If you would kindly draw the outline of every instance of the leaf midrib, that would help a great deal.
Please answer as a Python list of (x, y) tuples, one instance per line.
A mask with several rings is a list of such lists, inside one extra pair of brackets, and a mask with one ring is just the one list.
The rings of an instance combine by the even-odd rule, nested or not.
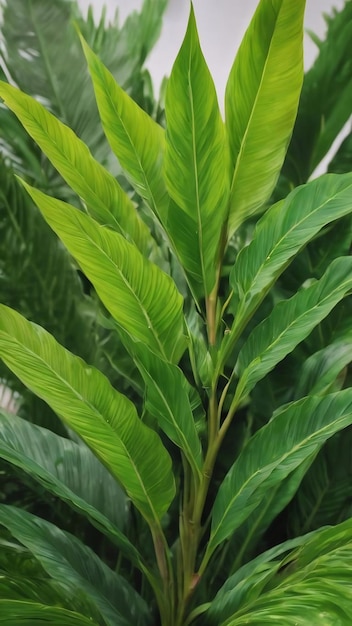
[[(333, 424), (335, 425), (342, 421), (343, 423), (349, 413), (342, 413), (335, 421), (331, 422), (318, 430), (316, 430), (308, 436), (307, 436), (294, 446), (288, 451), (280, 455), (277, 459), (266, 464), (264, 467), (262, 466), (252, 473), (237, 492), (235, 496), (231, 500), (224, 512), (221, 519), (217, 525), (214, 533), (212, 533), (212, 537), (209, 542), (209, 548), (214, 542), (214, 538), (219, 532), (219, 528), (221, 525), (236, 501), (241, 495), (247, 486), (266, 468), (268, 468), (275, 463), (273, 468), (269, 475), (264, 478), (262, 482), (258, 485), (258, 489), (263, 486), (272, 473), (291, 456), (297, 453), (302, 447), (306, 447), (310, 440), (329, 430)], [(301, 461), (304, 462), (305, 458)]]
[(116, 436), (122, 446), (129, 461), (134, 470), (140, 485), (152, 512), (155, 520), (158, 522), (158, 517), (150, 500), (148, 493), (145, 488), (142, 478), (124, 442), (115, 430), (110, 426), (110, 422), (107, 421), (97, 408), (93, 405), (78, 392), (74, 389), (70, 383), (54, 370), (50, 363), (46, 362), (43, 357), (34, 352), (15, 338), (9, 335), (5, 331), (0, 331), (0, 339), (3, 334), (8, 337), (18, 345), (22, 351), (23, 350), (29, 354), (34, 360), (38, 359), (43, 364), (45, 368), (49, 370), (53, 376), (59, 380), (72, 394), (77, 399), (87, 406), (90, 411), (97, 416), (102, 423)]

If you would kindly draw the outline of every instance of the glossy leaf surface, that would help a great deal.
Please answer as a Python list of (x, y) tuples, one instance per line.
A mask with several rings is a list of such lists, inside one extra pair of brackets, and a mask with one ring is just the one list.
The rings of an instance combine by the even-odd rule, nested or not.
[(16, 416), (0, 411), (0, 457), (26, 472), (51, 492), (70, 504), (74, 508), (85, 515), (127, 555), (134, 560), (138, 560), (138, 553), (136, 549), (122, 533), (127, 521), (128, 508), (125, 495), (111, 475), (86, 446), (78, 444)]
[(18, 314), (4, 306), (0, 306), (0, 354), (6, 364), (30, 389), (49, 404), (70, 428), (79, 435), (124, 487), (134, 504), (151, 523), (157, 522), (166, 511), (174, 495), (174, 483), (171, 471), (171, 461), (157, 434), (141, 422), (134, 406), (126, 397), (114, 390), (105, 376), (63, 348), (42, 328), (30, 323)]
[(352, 287), (352, 257), (341, 257), (333, 262), (320, 280), (315, 282), (310, 287), (300, 289), (291, 299), (281, 301), (275, 306), (271, 314), (260, 324), (251, 333), (240, 352), (236, 367), (236, 371), (240, 378), (236, 392), (238, 398), (242, 397), (251, 391), (256, 383), (270, 371), (306, 337), (318, 323), (322, 321), (334, 307)]
[(147, 113), (142, 110), (116, 82), (112, 75), (82, 38), (83, 49), (86, 57), (94, 88), (100, 116), (105, 133), (110, 144), (121, 165), (138, 194), (142, 197), (153, 211), (161, 220), (165, 222), (168, 203), (168, 199), (164, 180), (162, 174), (162, 162), (165, 142), (164, 131)]
[[(228, 158), (224, 127), (220, 114), (214, 85), (200, 47), (193, 9), (191, 9), (186, 35), (173, 67), (167, 87), (165, 106), (166, 120), (166, 128), (165, 176), (168, 191), (174, 203), (170, 204), (168, 225), (171, 238), (174, 242), (185, 268), (190, 274), (193, 280), (203, 285), (206, 295), (210, 293), (215, 283), (218, 258), (222, 229), (226, 219), (229, 184), (229, 173)], [(183, 227), (188, 230), (189, 236), (185, 241)]]
[(238, 334), (262, 301), (275, 281), (302, 247), (307, 243), (326, 225), (333, 220), (351, 214), (352, 173), (341, 176), (333, 175), (325, 176), (295, 190), (283, 201), (270, 208), (257, 225), (252, 242), (240, 252), (230, 275), (230, 283), (234, 293), (235, 320), (230, 333), (225, 339), (222, 349), (222, 359), (225, 360), (231, 351)]
[(146, 387), (146, 408), (158, 421), (159, 425), (173, 442), (183, 451), (189, 463), (199, 476), (202, 460), (202, 451), (200, 441), (197, 433), (190, 400), (191, 388), (181, 369), (174, 365), (165, 362), (149, 351), (139, 351), (137, 359)]
[(230, 236), (241, 223), (264, 205), (269, 199), (283, 163), (296, 116), (303, 77), (303, 21), (305, 0), (261, 0), (236, 56), (228, 81), (225, 100), (226, 122), (230, 144), (231, 163), (234, 169), (231, 190), (231, 203), (229, 225)]
[(67, 183), (82, 199), (87, 206), (88, 210), (101, 224), (109, 226), (121, 233), (135, 243), (137, 247), (144, 250), (148, 242), (149, 236), (145, 225), (138, 216), (132, 202), (111, 174), (93, 158), (88, 148), (75, 134), (72, 130), (58, 120), (38, 102), (14, 87), (5, 83), (0, 83), (0, 95), (8, 106), (19, 119), (27, 131), (53, 164)]
[(352, 423), (352, 389), (322, 397), (309, 397), (297, 402), (285, 406), (276, 412), (272, 420), (252, 437), (226, 476), (217, 494), (213, 508), (211, 532), (207, 553), (211, 554), (218, 545), (227, 538), (241, 525), (254, 509), (258, 507), (272, 488), (282, 481), (320, 448), (325, 441), (335, 433)]
[(46, 220), (78, 262), (86, 275), (93, 284), (101, 300), (119, 325), (136, 341), (140, 341), (167, 360), (178, 361), (185, 348), (185, 341), (183, 337), (183, 319), (182, 310), (183, 300), (172, 279), (156, 266), (143, 257), (137, 249), (120, 235), (98, 225), (94, 220), (66, 203), (47, 196), (41, 192), (24, 184)]
[[(230, 578), (226, 600), (220, 591), (216, 603), (216, 609), (213, 614), (216, 619), (210, 623), (223, 626), (239, 626), (243, 624), (271, 624), (275, 622), (289, 626), (309, 626), (313, 624), (348, 624), (352, 618), (352, 595), (350, 581), (350, 569), (352, 562), (352, 532), (351, 519), (335, 527), (323, 529), (301, 538), (301, 544), (284, 558), (277, 558), (271, 562), (262, 558), (258, 558), (256, 571), (250, 572), (250, 578), (242, 580), (242, 586), (247, 587), (246, 596), (241, 598), (241, 582), (230, 591)], [(238, 608), (231, 617), (230, 607), (233, 602)], [(280, 545), (271, 554), (279, 556)], [(290, 546), (288, 542), (281, 547), (283, 548)]]

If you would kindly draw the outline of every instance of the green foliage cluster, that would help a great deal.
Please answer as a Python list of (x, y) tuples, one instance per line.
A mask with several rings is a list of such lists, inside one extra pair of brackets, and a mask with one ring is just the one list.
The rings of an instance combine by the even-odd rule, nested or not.
[[(120, 176), (113, 176), (81, 138), (38, 100), (4, 81), (0, 85), (1, 97), (48, 159), (70, 190), (51, 196), (23, 170), (20, 183), (94, 289), (100, 301), (99, 318), (121, 347), (110, 358), (120, 377), (111, 380), (91, 356), (79, 355), (47, 330), (5, 304), (0, 305), (0, 356), (8, 368), (58, 415), (71, 439), (4, 412), (0, 414), (0, 455), (81, 514), (105, 536), (111, 552), (99, 555), (78, 537), (29, 512), (0, 504), (1, 543), (0, 624), (34, 623), (160, 626), (267, 624), (350, 624), (352, 617), (350, 574), (352, 559), (352, 523), (350, 515), (350, 449), (352, 398), (348, 368), (351, 358), (351, 313), (352, 261), (350, 254), (352, 177), (345, 143), (329, 168), (335, 172), (306, 183), (348, 116), (348, 86), (352, 69), (346, 46), (350, 25), (351, 1), (331, 21), (316, 64), (304, 79), (302, 57), (304, 0), (260, 0), (232, 67), (227, 85), (224, 122), (220, 114), (214, 85), (200, 47), (194, 13), (192, 7), (186, 34), (168, 81), (165, 100), (165, 129), (119, 85), (82, 27), (81, 41), (106, 138), (135, 194), (131, 197)], [(333, 84), (340, 91), (323, 104), (311, 96), (319, 83), (328, 95)], [(306, 160), (301, 160), (299, 138), (308, 124)], [(325, 125), (316, 122), (317, 109)]]

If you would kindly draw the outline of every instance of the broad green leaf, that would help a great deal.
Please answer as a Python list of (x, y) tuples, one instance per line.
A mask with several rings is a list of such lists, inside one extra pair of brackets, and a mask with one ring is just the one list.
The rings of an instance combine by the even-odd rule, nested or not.
[(63, 584), (70, 580), (70, 586), (77, 589), (78, 593), (83, 593), (93, 602), (109, 626), (129, 626), (133, 623), (145, 624), (148, 616), (148, 608), (142, 599), (123, 577), (116, 573), (103, 563), (93, 551), (72, 535), (63, 531), (54, 525), (21, 509), (12, 506), (0, 505), (0, 524), (9, 530), (12, 536), (28, 548), (51, 578)]
[[(215, 284), (220, 243), (223, 226), (226, 221), (229, 187), (229, 168), (224, 126), (219, 110), (215, 88), (200, 47), (193, 9), (191, 9), (186, 35), (173, 67), (167, 86), (165, 106), (166, 128), (165, 176), (168, 191), (173, 201), (169, 209), (168, 229), (186, 271), (190, 273), (193, 279), (202, 285), (207, 296)], [(189, 240), (186, 248), (183, 236), (183, 222), (185, 218), (188, 225)]]
[(221, 359), (224, 363), (231, 352), (239, 334), (278, 277), (289, 264), (295, 255), (328, 223), (351, 213), (352, 174), (340, 175), (327, 175), (295, 190), (284, 200), (274, 205), (258, 223), (252, 242), (240, 252), (230, 275), (230, 283), (234, 292), (235, 310), (235, 320), (230, 333), (226, 336), (222, 348)]
[(111, 74), (82, 38), (83, 51), (86, 57), (94, 88), (99, 111), (104, 130), (111, 147), (134, 188), (163, 223), (166, 218), (168, 199), (164, 180), (162, 174), (162, 162), (165, 142), (164, 131), (146, 112), (141, 109), (117, 83)]
[(86, 446), (78, 444), (16, 416), (0, 411), (0, 457), (26, 472), (52, 493), (58, 496), (74, 508), (88, 517), (91, 522), (111, 539), (129, 558), (138, 561), (139, 557), (137, 550), (122, 533), (127, 521), (127, 505), (126, 498), (118, 484)]
[(146, 386), (146, 408), (157, 420), (160, 427), (175, 444), (181, 449), (195, 473), (199, 478), (202, 461), (202, 450), (195, 424), (190, 400), (191, 388), (182, 371), (176, 366), (164, 361), (149, 351), (145, 350), (139, 352), (136, 358), (138, 364)]
[(351, 517), (352, 487), (352, 458), (351, 453), (352, 429), (349, 428), (330, 439), (324, 446), (304, 478), (298, 491), (287, 512), (287, 518), (290, 530), (296, 535), (330, 524), (335, 524)]
[(141, 250), (145, 250), (149, 239), (148, 230), (137, 214), (134, 205), (111, 174), (93, 158), (88, 148), (75, 134), (72, 130), (58, 120), (38, 102), (14, 87), (6, 83), (0, 82), (0, 95), (11, 110), (19, 119), (27, 131), (53, 164), (67, 183), (84, 201), (89, 211), (101, 224), (110, 226), (135, 243)]
[(105, 376), (63, 348), (43, 329), (29, 322), (17, 313), (0, 304), (0, 355), (8, 367), (35, 393), (49, 404), (70, 428), (78, 434), (120, 482), (135, 505), (151, 524), (157, 523), (168, 508), (174, 494), (174, 482), (171, 470), (171, 460), (157, 434), (140, 421), (134, 406), (126, 397), (114, 390)]
[(51, 626), (58, 626), (58, 624), (66, 626), (98, 626), (98, 623), (89, 618), (72, 611), (60, 607), (52, 606), (47, 606), (41, 603), (12, 600), (0, 599), (0, 625), (5, 626), (37, 626), (41, 623)]
[(335, 433), (352, 423), (352, 390), (348, 389), (325, 397), (309, 397), (279, 409), (269, 423), (255, 433), (229, 471), (219, 489), (214, 503), (210, 538), (206, 555), (211, 555), (216, 547), (233, 533), (265, 499), (272, 489), (315, 453), (319, 450), (325, 441)]
[(47, 196), (41, 192), (23, 183), (25, 187), (51, 227), (58, 235), (94, 286), (101, 300), (119, 325), (136, 341), (141, 342), (168, 361), (178, 361), (185, 348), (185, 340), (183, 336), (183, 317), (182, 310), (183, 300), (172, 279), (156, 266), (143, 257), (139, 251), (119, 234), (99, 226), (94, 220), (66, 203)]
[(255, 624), (259, 626), (276, 623), (291, 626), (308, 626), (322, 624), (342, 626), (352, 622), (352, 588), (350, 582), (350, 574), (352, 563), (352, 534), (351, 519), (347, 522), (312, 534), (310, 538), (282, 561), (281, 567), (274, 576), (269, 579), (266, 586), (254, 601), (250, 602), (225, 621), (220, 622), (221, 626), (240, 626), (244, 624)]
[(230, 576), (219, 590), (211, 604), (206, 616), (205, 622), (207, 626), (216, 626), (240, 608), (258, 597), (265, 586), (273, 577), (280, 568), (282, 562), (287, 554), (295, 548), (303, 544), (312, 533), (303, 537), (299, 537), (289, 540), (270, 549), (261, 554), (238, 569), (234, 574)]
[(271, 314), (256, 327), (250, 335), (240, 351), (235, 369), (240, 379), (236, 393), (237, 399), (242, 398), (252, 390), (255, 384), (271, 370), (305, 338), (319, 322), (323, 320), (333, 308), (346, 294), (352, 287), (352, 257), (341, 257), (333, 262), (320, 280), (315, 282), (307, 288), (302, 288), (290, 299), (281, 301), (275, 306)]
[(296, 116), (303, 77), (303, 21), (305, 0), (261, 0), (236, 56), (228, 81), (225, 100), (226, 122), (229, 137), (231, 161), (234, 171), (231, 188), (231, 201), (229, 223), (229, 231), (230, 237), (244, 220), (260, 209), (269, 199), (275, 185), (283, 163)]
[(303, 478), (314, 459), (314, 455), (310, 457), (283, 480), (275, 485), (266, 496), (264, 501), (251, 513), (244, 523), (236, 531), (229, 541), (229, 547), (227, 551), (227, 564), (231, 560), (231, 573), (237, 570), (240, 565), (248, 560), (248, 555), (252, 555), (256, 546), (260, 545), (263, 535), (275, 518), (282, 512), (292, 499), (300, 485)]
[(336, 382), (337, 377), (352, 360), (352, 332), (348, 332), (343, 336), (317, 352), (311, 355), (303, 364), (295, 391), (295, 400), (309, 394), (314, 395), (326, 393)]
[(0, 538), (0, 598), (8, 600), (15, 600), (33, 602), (38, 602), (45, 605), (65, 608), (91, 618), (95, 622), (102, 624), (102, 617), (93, 602), (87, 596), (70, 586), (70, 580), (62, 583), (50, 578), (40, 564), (27, 548), (17, 542)]

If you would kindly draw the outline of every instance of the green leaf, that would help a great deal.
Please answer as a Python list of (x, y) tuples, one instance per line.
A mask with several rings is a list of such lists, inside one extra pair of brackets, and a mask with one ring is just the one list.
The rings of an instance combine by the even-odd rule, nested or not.
[(51, 607), (43, 604), (32, 602), (23, 602), (23, 601), (0, 599), (0, 623), (4, 626), (38, 626), (38, 624), (45, 624), (53, 626), (63, 625), (68, 626), (98, 626), (97, 622), (87, 617), (60, 607)]
[(145, 350), (139, 352), (136, 358), (146, 386), (146, 408), (158, 421), (159, 425), (167, 435), (184, 453), (196, 476), (200, 477), (200, 471), (202, 463), (202, 449), (196, 428), (191, 405), (191, 388), (182, 371), (176, 366), (164, 361), (149, 351)]
[(333, 308), (346, 294), (352, 287), (352, 257), (342, 257), (332, 262), (322, 278), (306, 288), (302, 288), (290, 299), (281, 301), (275, 306), (271, 314), (257, 326), (248, 338), (240, 351), (235, 369), (240, 379), (236, 392), (237, 399), (242, 398), (252, 390), (255, 384), (271, 370), (305, 338), (319, 322), (323, 320)]
[(225, 583), (219, 590), (211, 604), (207, 614), (206, 625), (216, 626), (221, 622), (233, 614), (237, 610), (259, 596), (268, 581), (270, 581), (279, 569), (284, 558), (288, 553), (298, 546), (301, 546), (312, 534), (291, 539), (268, 550), (261, 554), (238, 569), (232, 576), (228, 577)]
[(141, 422), (132, 403), (124, 396), (113, 389), (106, 377), (63, 348), (42, 328), (30, 323), (17, 313), (1, 304), (0, 309), (0, 354), (6, 364), (30, 389), (49, 404), (70, 428), (78, 434), (120, 482), (137, 508), (151, 524), (158, 523), (174, 496), (174, 482), (171, 470), (171, 459), (162, 445), (158, 435)]
[(242, 626), (243, 623), (260, 625), (278, 623), (290, 626), (309, 626), (313, 624), (343, 625), (352, 622), (352, 593), (350, 581), (350, 572), (352, 564), (352, 529), (351, 520), (348, 521), (335, 527), (324, 529), (306, 536), (306, 541), (280, 562), (277, 562), (266, 580), (262, 581), (258, 592), (253, 588), (250, 600), (232, 615), (223, 621), (217, 619), (216, 624), (223, 626)]
[[(282, 173), (286, 183), (290, 187), (305, 183), (337, 137), (351, 114), (351, 101), (350, 97), (352, 76), (352, 68), (350, 50), (350, 45), (352, 34), (352, 4), (348, 1), (340, 3), (341, 10), (334, 9), (330, 15), (324, 15), (327, 28), (323, 41), (318, 41), (318, 54), (313, 65), (305, 75), (297, 117), (291, 141), (283, 168)], [(342, 167), (331, 171), (342, 172), (351, 172), (351, 166), (344, 168), (348, 161)]]
[(58, 120), (39, 103), (16, 88), (4, 82), (0, 82), (0, 95), (8, 106), (19, 119), (30, 135), (40, 147), (67, 183), (82, 199), (93, 216), (101, 223), (109, 226), (121, 233), (135, 243), (140, 249), (145, 250), (149, 239), (147, 228), (138, 216), (131, 201), (111, 174), (93, 158), (87, 146), (77, 137), (73, 131)]
[(293, 191), (285, 200), (274, 205), (258, 223), (252, 242), (240, 252), (230, 275), (230, 282), (234, 291), (235, 311), (235, 320), (230, 333), (226, 336), (221, 351), (221, 362), (225, 363), (240, 333), (276, 280), (303, 246), (311, 240), (327, 223), (351, 213), (352, 174), (340, 175), (327, 175)]
[(49, 577), (38, 561), (34, 557), (27, 548), (14, 541), (9, 541), (0, 538), (0, 598), (8, 600), (14, 600), (36, 602), (50, 606), (65, 608), (88, 617), (99, 624), (105, 623), (95, 605), (86, 595), (71, 587), (69, 579), (64, 583), (58, 582)]
[(348, 332), (341, 337), (324, 348), (311, 355), (303, 364), (295, 391), (294, 399), (298, 399), (308, 394), (315, 395), (326, 393), (336, 381), (339, 375), (352, 360), (352, 333)]
[(148, 114), (144, 112), (116, 82), (112, 75), (81, 37), (84, 52), (86, 57), (94, 88), (99, 111), (104, 130), (111, 147), (117, 157), (129, 180), (137, 192), (162, 222), (165, 221), (168, 202), (168, 198), (162, 172), (162, 162), (165, 142), (164, 131)]
[(287, 517), (290, 529), (297, 535), (324, 526), (338, 523), (351, 516), (352, 488), (352, 466), (351, 449), (352, 433), (351, 428), (336, 435), (326, 443), (307, 473), (294, 499), (287, 512)]
[(248, 560), (248, 555), (252, 555), (255, 547), (259, 545), (264, 534), (272, 522), (285, 508), (292, 499), (300, 485), (303, 478), (314, 459), (313, 457), (309, 457), (297, 468), (283, 480), (275, 485), (266, 496), (264, 501), (251, 513), (244, 523), (236, 531), (229, 541), (229, 546), (226, 558), (226, 565), (232, 558), (231, 571), (232, 573), (244, 562)]
[(254, 214), (269, 200), (282, 166), (295, 120), (303, 78), (303, 21), (305, 0), (261, 0), (254, 16), (242, 42), (231, 70), (226, 90), (225, 105), (227, 130), (229, 134), (231, 162), (234, 168), (231, 190), (231, 203), (229, 223), (230, 236), (234, 233), (244, 220)]
[(255, 433), (229, 471), (219, 489), (213, 506), (211, 533), (207, 551), (208, 558), (217, 546), (234, 532), (265, 499), (272, 489), (315, 453), (330, 436), (352, 423), (352, 390), (348, 389), (325, 397), (309, 397), (281, 408), (275, 413), (271, 421)]
[[(186, 35), (173, 67), (167, 86), (165, 106), (166, 128), (165, 174), (168, 192), (174, 202), (170, 204), (168, 230), (186, 271), (190, 273), (193, 280), (202, 284), (206, 295), (210, 293), (215, 283), (222, 229), (226, 221), (229, 189), (229, 168), (224, 126), (219, 110), (215, 88), (200, 47), (193, 9), (191, 9)], [(187, 246), (184, 238), (185, 227), (189, 232)]]
[(122, 533), (127, 521), (127, 507), (126, 498), (117, 483), (87, 447), (55, 434), (48, 430), (35, 425), (15, 415), (8, 414), (0, 410), (0, 457), (22, 469), (52, 493), (58, 496), (74, 508), (88, 517), (91, 522), (104, 533), (130, 558), (136, 562), (140, 558), (136, 549)]
[(124, 578), (113, 571), (101, 561), (93, 551), (72, 535), (63, 531), (54, 525), (21, 509), (0, 504), (0, 524), (6, 527), (15, 538), (28, 548), (49, 575), (54, 580), (64, 584), (70, 581), (70, 586), (87, 596), (94, 603), (108, 625), (113, 626), (129, 626), (133, 623), (145, 624), (149, 611), (143, 600)]
[(183, 317), (182, 310), (183, 300), (172, 279), (156, 266), (143, 257), (139, 251), (119, 234), (99, 226), (94, 220), (66, 203), (47, 196), (41, 192), (23, 183), (25, 187), (49, 224), (58, 235), (94, 286), (101, 300), (119, 325), (136, 341), (141, 342), (167, 360), (178, 362), (185, 348), (185, 340), (183, 336)]

